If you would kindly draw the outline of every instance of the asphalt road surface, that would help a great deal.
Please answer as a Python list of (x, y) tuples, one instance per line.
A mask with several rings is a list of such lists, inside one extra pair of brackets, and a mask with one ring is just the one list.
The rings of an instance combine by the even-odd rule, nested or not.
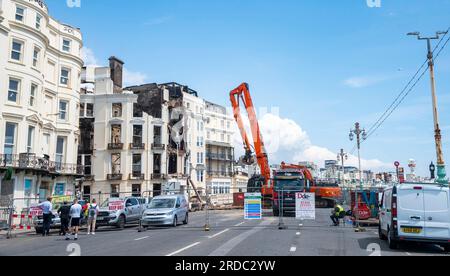
[(229, 211), (214, 211), (210, 213), (210, 219), (211, 231), (207, 232), (203, 230), (206, 219), (205, 212), (190, 213), (190, 225), (174, 228), (152, 228), (144, 232), (139, 233), (136, 226), (131, 226), (122, 231), (112, 228), (99, 229), (96, 236), (87, 236), (83, 231), (79, 236), (79, 241), (65, 241), (63, 237), (55, 235), (48, 237), (43, 237), (32, 234), (20, 236), (10, 240), (0, 237), (0, 256), (22, 255), (29, 256), (68, 256), (72, 254), (87, 256), (234, 256), (378, 256), (388, 256), (445, 255), (441, 247), (430, 245), (412, 244), (402, 245), (400, 249), (395, 251), (390, 250), (385, 242), (379, 240), (376, 228), (368, 228), (362, 233), (355, 233), (351, 226), (332, 227), (329, 218), (330, 210), (321, 209), (317, 211), (317, 219), (313, 221), (299, 221), (294, 218), (283, 218), (287, 229), (283, 230), (278, 229), (279, 218), (267, 216), (261, 221), (243, 221), (243, 211), (239, 210)]

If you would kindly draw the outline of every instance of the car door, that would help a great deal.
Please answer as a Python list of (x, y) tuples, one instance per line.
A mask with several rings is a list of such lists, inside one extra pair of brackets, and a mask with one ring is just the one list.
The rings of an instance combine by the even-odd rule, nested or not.
[(182, 211), (181, 200), (181, 198), (179, 197), (177, 197), (176, 206), (175, 205), (176, 210), (176, 214), (177, 214), (178, 221), (182, 221), (186, 218), (183, 216), (185, 216)]
[(383, 195), (380, 213), (380, 224), (382, 231), (386, 232), (391, 221), (391, 201), (392, 191), (391, 189), (384, 191)]
[(125, 210), (127, 217), (127, 222), (130, 222), (135, 220), (135, 216), (134, 209), (133, 199), (132, 198), (128, 198), (125, 202)]
[(435, 185), (428, 185), (424, 186), (425, 214), (425, 237), (433, 239), (443, 239), (448, 240), (450, 237), (449, 229), (450, 225), (449, 198), (448, 188)]
[(417, 238), (423, 238), (425, 235), (425, 223), (424, 200), (424, 194), (422, 185), (402, 185), (398, 187), (398, 217), (399, 235), (400, 237)]

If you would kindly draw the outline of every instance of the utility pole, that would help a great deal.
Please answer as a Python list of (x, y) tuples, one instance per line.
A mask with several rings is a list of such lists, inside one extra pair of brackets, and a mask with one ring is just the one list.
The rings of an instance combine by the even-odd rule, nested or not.
[[(339, 180), (341, 185), (344, 189), (345, 192), (345, 168), (344, 163), (348, 158), (347, 152), (346, 154), (344, 151), (344, 149), (341, 149), (337, 156), (338, 162), (341, 162), (341, 172), (342, 176), (338, 178), (340, 179)], [(344, 200), (347, 201), (347, 197), (345, 195)]]
[[(350, 131), (349, 138), (352, 142), (354, 139), (355, 134), (357, 139), (356, 138), (358, 153), (359, 172), (360, 184), (360, 188), (362, 194), (363, 192), (363, 181), (362, 177), (361, 160), (360, 154), (361, 144), (361, 140), (365, 140), (367, 139), (367, 135), (365, 130), (360, 128), (360, 124), (358, 122), (356, 123), (355, 124), (355, 129), (351, 129)], [(356, 188), (355, 191), (355, 207), (354, 211), (356, 211), (355, 214), (356, 219), (358, 220), (358, 193)], [(357, 229), (359, 229), (359, 223), (357, 223)]]
[(422, 37), (419, 32), (415, 32), (411, 33), (408, 33), (408, 35), (417, 36), (419, 40), (426, 40), (428, 53), (427, 55), (430, 72), (431, 87), (432, 97), (433, 111), (435, 134), (435, 139), (437, 158), (437, 178), (436, 182), (442, 184), (449, 184), (446, 178), (445, 163), (443, 156), (442, 145), (442, 139), (440, 127), (439, 123), (439, 119), (437, 105), (436, 86), (435, 82), (434, 69), (434, 59), (433, 52), (431, 44), (431, 40), (435, 40), (439, 39), (441, 35), (446, 35), (448, 32), (436, 32), (436, 35), (432, 37)]

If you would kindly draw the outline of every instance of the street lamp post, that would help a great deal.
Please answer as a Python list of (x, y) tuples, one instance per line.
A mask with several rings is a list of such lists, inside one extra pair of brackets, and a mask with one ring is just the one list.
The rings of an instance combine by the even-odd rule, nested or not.
[[(339, 180), (341, 185), (344, 189), (345, 192), (345, 170), (344, 163), (348, 158), (347, 152), (346, 154), (342, 148), (338, 154), (337, 158), (338, 162), (341, 162), (341, 177), (339, 177)], [(344, 200), (347, 201), (347, 197), (345, 196), (344, 195)]]
[[(349, 137), (350, 141), (353, 141), (356, 134), (357, 149), (358, 151), (359, 177), (360, 179), (360, 188), (362, 194), (363, 192), (363, 181), (362, 177), (361, 160), (360, 154), (361, 144), (362, 140), (366, 140), (367, 139), (367, 135), (365, 129), (361, 129), (359, 123), (355, 123), (355, 129), (351, 129), (350, 132)], [(356, 188), (355, 191), (355, 209), (354, 207), (355, 215), (356, 219), (358, 219), (358, 211), (357, 213), (358, 207), (358, 193)], [(359, 223), (357, 223), (357, 228), (359, 228)]]
[(433, 37), (422, 37), (419, 32), (414, 32), (412, 33), (408, 33), (408, 35), (417, 36), (419, 40), (427, 40), (427, 45), (428, 55), (427, 55), (430, 72), (431, 87), (432, 97), (433, 111), (435, 134), (435, 139), (437, 158), (437, 178), (436, 182), (442, 184), (448, 184), (448, 181), (446, 179), (445, 162), (443, 157), (442, 144), (442, 139), (440, 127), (439, 123), (439, 119), (437, 105), (436, 86), (435, 82), (434, 69), (434, 59), (433, 52), (431, 44), (431, 40), (436, 40), (440, 38), (440, 35), (446, 35), (448, 32), (436, 32), (436, 35)]

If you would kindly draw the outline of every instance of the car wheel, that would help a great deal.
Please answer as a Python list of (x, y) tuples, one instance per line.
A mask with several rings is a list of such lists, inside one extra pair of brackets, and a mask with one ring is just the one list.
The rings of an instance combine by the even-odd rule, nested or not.
[(178, 226), (178, 223), (177, 216), (174, 216), (173, 224), (172, 227), (174, 227), (174, 228)]
[(189, 215), (190, 214), (186, 213), (185, 220), (183, 222), (184, 225), (187, 225), (189, 221)]
[(126, 221), (124, 216), (122, 216), (124, 215), (120, 216), (117, 224), (117, 227), (122, 230), (126, 228), (125, 227)]
[(390, 228), (388, 228), (388, 232), (387, 236), (389, 247), (391, 250), (395, 250), (398, 249), (398, 242), (393, 240), (392, 235)]
[(37, 235), (38, 233), (38, 235), (43, 233), (43, 229), (36, 228), (35, 231)]
[(387, 237), (383, 234), (382, 229), (380, 224), (379, 228), (378, 232), (379, 230), (379, 236), (380, 240), (386, 241), (387, 239)]

